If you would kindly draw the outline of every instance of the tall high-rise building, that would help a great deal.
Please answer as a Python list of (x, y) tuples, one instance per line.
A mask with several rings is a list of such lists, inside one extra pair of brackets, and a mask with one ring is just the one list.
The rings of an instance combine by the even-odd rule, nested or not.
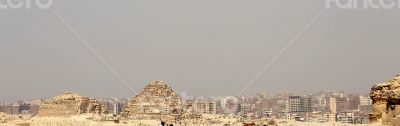
[(337, 106), (336, 110), (338, 113), (343, 112), (347, 112), (345, 111), (349, 110), (349, 98), (345, 97), (337, 97), (336, 100), (336, 108)]
[(304, 96), (301, 98), (302, 102), (301, 100), (302, 110), (304, 112), (312, 112), (312, 98), (309, 96)]
[(290, 96), (289, 99), (289, 111), (292, 112), (301, 112), (301, 97), (299, 96)]
[(349, 98), (345, 97), (330, 97), (329, 100), (329, 105), (330, 111), (331, 113), (335, 113), (346, 112), (348, 109), (349, 111)]
[(349, 110), (358, 110), (359, 108), (358, 107), (360, 103), (360, 99), (358, 95), (352, 95), (347, 98), (349, 99), (348, 102), (349, 106), (348, 107)]
[(336, 107), (337, 109), (336, 102), (336, 98), (334, 97), (330, 97), (329, 100), (329, 109), (331, 113), (337, 113)]
[(312, 110), (311, 101), (311, 97), (309, 96), (290, 96), (289, 99), (289, 111), (292, 112), (311, 112)]
[(120, 114), (122, 110), (122, 106), (121, 103), (116, 102), (112, 104), (113, 107), (112, 108), (113, 110), (112, 111), (114, 115), (119, 115)]

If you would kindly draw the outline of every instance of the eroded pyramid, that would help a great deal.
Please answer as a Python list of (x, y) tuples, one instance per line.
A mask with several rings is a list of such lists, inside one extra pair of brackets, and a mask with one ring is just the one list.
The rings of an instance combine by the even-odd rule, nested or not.
[(159, 80), (154, 80), (156, 81), (152, 81), (146, 86), (145, 86), (143, 90), (130, 101), (127, 105), (123, 114), (123, 116), (139, 116), (144, 117), (152, 115), (177, 115), (181, 114), (182, 110), (182, 100), (180, 96), (170, 87), (163, 81)]

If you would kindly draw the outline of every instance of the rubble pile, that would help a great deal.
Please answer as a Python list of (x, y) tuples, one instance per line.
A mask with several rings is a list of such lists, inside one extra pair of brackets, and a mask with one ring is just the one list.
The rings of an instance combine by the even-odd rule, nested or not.
[(107, 113), (107, 111), (104, 105), (100, 104), (96, 99), (82, 96), (78, 95), (80, 94), (70, 93), (64, 93), (63, 95), (57, 96), (52, 99), (45, 101), (39, 108), (38, 115), (41, 116), (68, 116), (87, 113), (102, 115)]
[(394, 126), (399, 126), (400, 124), (400, 77), (398, 74), (395, 78), (384, 83), (374, 85), (371, 89), (371, 91), (370, 96), (373, 101), (373, 112), (370, 116), (370, 122), (382, 123), (382, 124)]
[(12, 121), (17, 119), (17, 116), (7, 114), (7, 113), (0, 112), (0, 123), (7, 123), (8, 121)]
[(156, 81), (152, 81), (137, 95), (128, 103), (122, 116), (132, 118), (144, 119), (161, 118), (158, 116), (178, 116), (182, 114), (182, 100), (180, 96), (170, 87), (163, 81), (159, 80), (154, 80)]

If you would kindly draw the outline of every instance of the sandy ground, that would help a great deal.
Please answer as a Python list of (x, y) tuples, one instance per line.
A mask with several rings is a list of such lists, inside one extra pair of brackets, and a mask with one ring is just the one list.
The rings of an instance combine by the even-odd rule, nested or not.
[(279, 126), (383, 126), (385, 125), (375, 124), (351, 124), (335, 123), (325, 123), (309, 122), (293, 122), (291, 123), (287, 123), (279, 124)]
[[(0, 126), (157, 126), (159, 125), (159, 121), (153, 120), (135, 120), (124, 122), (123, 121), (119, 123), (107, 122), (101, 122), (81, 121), (74, 121), (68, 120), (52, 119), (50, 120), (46, 119), (46, 121), (21, 121), (9, 123), (6, 123), (0, 124)], [(302, 122), (298, 122), (296, 123), (292, 123), (278, 124), (278, 126), (382, 126), (384, 125), (374, 124), (351, 124), (331, 123), (322, 123)], [(196, 124), (196, 126), (223, 126), (223, 124), (212, 124), (214, 125), (207, 124), (201, 125), (203, 124)], [(231, 126), (242, 126), (242, 124), (234, 124)], [(176, 124), (175, 124), (175, 126), (180, 126)], [(192, 125), (187, 125), (190, 126)]]
[[(158, 126), (161, 122), (158, 120), (122, 120), (118, 123), (111, 121), (104, 121), (100, 122), (87, 119), (91, 116), (80, 115), (66, 118), (58, 117), (35, 117), (31, 119), (27, 120), (18, 120), (10, 121), (6, 123), (0, 123), (0, 126)], [(216, 119), (216, 118), (212, 116), (208, 117), (207, 116), (201, 121), (197, 122), (197, 124), (190, 124), (191, 120), (187, 120), (185, 121), (187, 125), (182, 124), (174, 124), (174, 126), (222, 126), (225, 124), (231, 124), (231, 126), (242, 126), (242, 124), (236, 120), (231, 118), (220, 118)], [(277, 126), (384, 126), (377, 124), (353, 124), (331, 123), (305, 122), (285, 121), (288, 123), (281, 123)], [(211, 124), (204, 120), (205, 119), (214, 120), (218, 120), (218, 124)], [(277, 122), (281, 122), (283, 120), (274, 120)], [(258, 124), (257, 122), (254, 123)]]

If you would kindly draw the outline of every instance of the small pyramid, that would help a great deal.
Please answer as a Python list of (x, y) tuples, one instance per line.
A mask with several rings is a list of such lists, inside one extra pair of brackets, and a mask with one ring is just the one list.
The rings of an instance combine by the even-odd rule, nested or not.
[(51, 99), (47, 100), (42, 104), (40, 105), (38, 113), (39, 116), (68, 116), (81, 114), (85, 113), (100, 114), (106, 114), (107, 112), (106, 107), (98, 102), (96, 99), (83, 96), (80, 95), (75, 93), (62, 93), (64, 94), (55, 97)]

